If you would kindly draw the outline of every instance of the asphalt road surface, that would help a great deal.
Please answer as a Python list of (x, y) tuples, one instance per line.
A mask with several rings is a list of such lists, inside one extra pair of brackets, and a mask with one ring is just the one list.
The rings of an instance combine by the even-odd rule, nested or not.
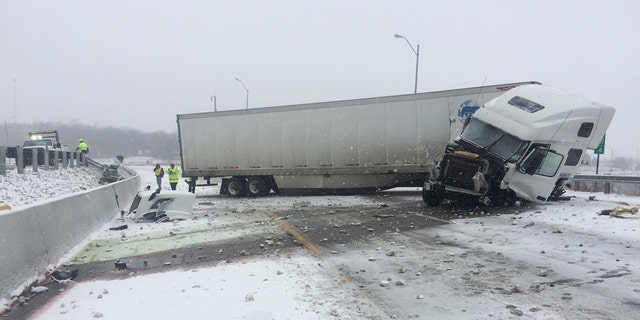
[[(503, 318), (526, 319), (609, 319), (632, 318), (639, 310), (638, 298), (621, 299), (615, 292), (616, 281), (623, 281), (632, 271), (629, 263), (626, 267), (606, 269), (603, 262), (561, 256), (569, 246), (557, 250), (561, 254), (555, 257), (552, 250), (531, 246), (525, 254), (506, 252), (490, 248), (508, 248), (510, 243), (525, 242), (529, 239), (518, 239), (506, 232), (509, 227), (518, 228), (517, 238), (526, 229), (531, 238), (545, 239), (557, 233), (538, 222), (518, 225), (524, 211), (534, 215), (544, 209), (536, 206), (493, 208), (448, 204), (435, 208), (428, 207), (421, 200), (419, 191), (393, 191), (357, 196), (305, 198), (269, 196), (263, 199), (231, 199), (217, 195), (198, 195), (195, 206), (198, 216), (210, 222), (204, 227), (174, 232), (170, 230), (142, 236), (93, 243), (71, 258), (69, 268), (78, 269), (77, 282), (98, 279), (115, 279), (181, 268), (213, 267), (222, 262), (232, 262), (247, 259), (263, 259), (304, 248), (320, 259), (321, 267), (352, 289), (360, 301), (365, 301), (371, 315), (368, 319), (459, 318), (470, 319)], [(33, 296), (8, 314), (7, 319), (23, 319), (53, 298), (65, 286), (52, 282), (48, 291)], [(581, 230), (566, 230), (561, 236), (573, 245), (590, 241)], [(444, 227), (452, 222), (456, 224), (474, 224), (474, 234), (468, 234)], [(555, 260), (558, 266), (567, 266), (567, 270), (547, 270), (549, 262), (543, 259)], [(117, 258), (127, 269), (118, 270), (113, 265)], [(491, 217), (499, 217), (493, 226), (483, 225)], [(145, 224), (131, 224), (130, 228), (144, 228)], [(587, 254), (585, 249), (576, 247), (577, 253)], [(624, 300), (614, 308), (609, 302)], [(626, 254), (635, 257), (635, 251)]]
[[(333, 260), (344, 252), (362, 252), (363, 247), (371, 249), (374, 244), (389, 243), (400, 234), (413, 234), (417, 231), (429, 229), (475, 211), (473, 207), (446, 206), (435, 208), (426, 207), (421, 200), (419, 191), (396, 191), (357, 196), (369, 198), (363, 205), (343, 206), (339, 197), (327, 204), (316, 205), (305, 201), (295, 202), (294, 198), (282, 197), (278, 206), (269, 208), (252, 208), (250, 199), (230, 199), (216, 195), (197, 197), (197, 214), (212, 221), (212, 228), (199, 229), (179, 236), (189, 240), (182, 242), (171, 232), (136, 240), (137, 250), (128, 253), (125, 247), (132, 242), (118, 239), (108, 242), (91, 244), (69, 261), (67, 268), (79, 270), (74, 281), (86, 281), (96, 279), (116, 279), (186, 267), (190, 268), (214, 266), (221, 261), (229, 262), (240, 259), (249, 259), (254, 255), (267, 256), (271, 253), (279, 253), (293, 247), (305, 247), (315, 255), (326, 260), (328, 265), (335, 265), (337, 277), (346, 277), (357, 287), (365, 287), (364, 283), (371, 281), (358, 274), (363, 267)], [(7, 315), (5, 319), (23, 319), (57, 295), (64, 285), (56, 282), (48, 282), (49, 290), (43, 293), (34, 294)], [(166, 249), (162, 249), (161, 241), (170, 241), (173, 245)], [(227, 205), (226, 210), (220, 210), (219, 205), (223, 198)], [(125, 268), (117, 269), (114, 262), (116, 258)], [(146, 245), (150, 246), (148, 250), (138, 249)], [(509, 210), (502, 208), (493, 210), (504, 212)], [(367, 257), (363, 263), (375, 260)], [(233, 206), (233, 201), (238, 201), (238, 206)], [(391, 257), (397, 253), (386, 253)]]

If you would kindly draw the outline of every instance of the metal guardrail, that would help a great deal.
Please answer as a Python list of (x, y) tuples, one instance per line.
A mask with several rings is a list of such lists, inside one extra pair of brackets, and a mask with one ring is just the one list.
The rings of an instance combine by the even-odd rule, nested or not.
[(621, 194), (634, 195), (636, 196), (640, 195), (640, 176), (604, 175), (596, 175), (580, 174), (573, 177), (573, 189), (577, 191), (604, 192), (606, 194), (614, 193)]
[(68, 167), (85, 166), (89, 166), (89, 161), (83, 161), (89, 157), (78, 152), (65, 151), (53, 149), (54, 150), (38, 148), (28, 149), (20, 147), (12, 147), (0, 146), (0, 175), (6, 175), (6, 171), (9, 167), (6, 159), (15, 159), (15, 166), (19, 174), (22, 174), (27, 166), (31, 166), (35, 173), (41, 165), (44, 171), (52, 170), (56, 170), (60, 167), (65, 169)]
[(608, 175), (575, 175), (573, 179), (575, 181), (589, 181), (615, 183), (640, 183), (640, 176), (630, 176)]

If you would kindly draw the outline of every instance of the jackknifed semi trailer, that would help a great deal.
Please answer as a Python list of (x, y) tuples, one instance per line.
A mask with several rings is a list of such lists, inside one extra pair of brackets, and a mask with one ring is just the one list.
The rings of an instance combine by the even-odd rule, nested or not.
[(336, 193), (340, 194), (380, 190), (409, 185), (423, 186), (444, 156), (446, 146), (460, 134), (466, 120), (486, 103), (500, 96), (508, 90), (526, 84), (539, 84), (536, 82), (522, 82), (433, 92), (327, 102), (177, 115), (177, 121), (182, 169), (184, 177), (222, 178), (221, 193), (234, 197), (266, 195), (270, 192), (309, 193), (317, 194)]

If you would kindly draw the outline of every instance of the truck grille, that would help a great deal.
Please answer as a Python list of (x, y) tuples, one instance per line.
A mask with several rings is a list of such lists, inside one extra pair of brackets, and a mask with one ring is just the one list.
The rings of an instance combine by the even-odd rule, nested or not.
[(445, 185), (472, 190), (474, 189), (474, 183), (472, 179), (477, 172), (485, 173), (488, 165), (487, 161), (478, 157), (474, 158), (452, 154), (445, 154), (441, 163), (441, 174), (440, 179)]

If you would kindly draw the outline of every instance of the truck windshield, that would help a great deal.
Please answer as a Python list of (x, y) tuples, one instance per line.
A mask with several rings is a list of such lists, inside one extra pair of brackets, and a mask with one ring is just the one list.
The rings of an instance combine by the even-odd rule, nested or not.
[(28, 140), (24, 142), (23, 147), (28, 147), (43, 146), (41, 147), (48, 146), (52, 146), (51, 140), (47, 140), (43, 139), (44, 140)]
[(463, 140), (485, 150), (491, 154), (505, 161), (516, 162), (520, 159), (526, 150), (528, 143), (495, 127), (485, 123), (477, 119), (472, 118), (465, 128), (461, 135)]

